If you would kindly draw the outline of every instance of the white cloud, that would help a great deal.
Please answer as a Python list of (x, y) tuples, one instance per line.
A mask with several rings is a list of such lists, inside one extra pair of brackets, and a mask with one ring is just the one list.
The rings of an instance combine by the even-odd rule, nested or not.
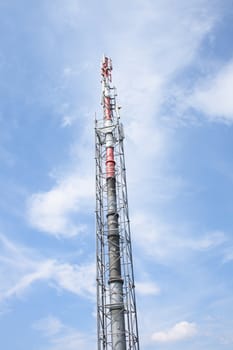
[(212, 249), (221, 245), (227, 241), (227, 238), (225, 233), (221, 231), (212, 231), (214, 232), (210, 232), (204, 235), (200, 239), (200, 237), (196, 240), (192, 239), (187, 242), (193, 250), (205, 250)]
[(37, 272), (38, 272), (37, 260), (32, 258), (31, 256), (33, 252), (20, 245), (14, 243), (1, 234), (0, 237), (0, 295), (0, 301), (2, 301), (6, 298), (19, 293), (17, 291), (23, 290), (23, 286), (27, 286), (31, 283), (30, 280), (33, 280), (33, 276), (28, 276), (23, 279), (23, 276)]
[[(227, 237), (225, 233), (220, 231), (207, 232), (202, 235), (200, 233), (196, 234), (191, 227), (183, 227), (178, 225), (164, 224), (159, 220), (157, 220), (153, 215), (142, 213), (132, 216), (132, 226), (134, 234), (134, 243), (139, 246), (147, 256), (166, 264), (170, 262), (173, 264), (174, 260), (184, 259), (192, 256), (192, 253), (210, 250), (221, 246), (227, 241)], [(143, 226), (143, 234), (142, 236), (141, 229)]]
[(51, 315), (47, 317), (34, 322), (33, 327), (33, 329), (37, 330), (41, 332), (46, 336), (48, 337), (53, 336), (61, 332), (64, 327), (64, 326), (61, 321), (57, 318)]
[(233, 61), (232, 61), (218, 71), (214, 76), (205, 78), (205, 82), (202, 82), (196, 87), (194, 92), (189, 101), (190, 105), (195, 108), (208, 115), (209, 118), (213, 120), (219, 120), (232, 123), (233, 121), (233, 96), (232, 92), (233, 80)]
[[(17, 245), (1, 236), (2, 247), (1, 248), (1, 258), (0, 279), (1, 283), (0, 294), (0, 301), (14, 297), (19, 297), (27, 291), (37, 282), (43, 282), (50, 286), (93, 300), (95, 293), (95, 265), (93, 262), (89, 263), (76, 264), (64, 263), (54, 259), (48, 259), (39, 257), (34, 252)], [(6, 279), (4, 276), (10, 276)]]
[(65, 115), (64, 117), (63, 115), (62, 126), (63, 127), (71, 126), (72, 125), (74, 120), (75, 120), (75, 117), (72, 115)]
[(95, 345), (95, 335), (93, 334), (80, 332), (74, 328), (68, 326), (63, 324), (60, 319), (50, 315), (48, 317), (38, 320), (33, 324), (32, 328), (40, 332), (43, 336), (47, 338), (49, 344), (42, 348), (48, 350), (61, 350), (65, 349), (70, 350), (84, 349), (91, 350)]
[(78, 295), (85, 297), (94, 298), (96, 290), (95, 283), (95, 275), (96, 271), (95, 264), (93, 263), (79, 265), (63, 264), (58, 263), (54, 264), (53, 271), (51, 275), (51, 279), (56, 283), (58, 287)]
[(17, 280), (14, 285), (6, 290), (4, 294), (4, 298), (8, 298), (12, 296), (18, 296), (20, 295), (28, 289), (31, 285), (37, 281), (44, 280), (48, 279), (50, 277), (52, 269), (52, 262), (50, 261), (46, 261), (41, 263), (40, 262), (34, 272), (28, 273), (27, 273)]
[(95, 344), (94, 337), (90, 337), (90, 334), (87, 333), (85, 334), (75, 330), (70, 330), (70, 331), (51, 340), (50, 341), (50, 346), (48, 346), (47, 350), (64, 350), (64, 349), (68, 350), (72, 350), (83, 349), (90, 350), (94, 348)]
[(225, 263), (229, 262), (233, 260), (233, 247), (231, 244), (229, 247), (229, 244), (224, 253), (224, 257), (223, 262)]
[(127, 110), (127, 118), (136, 118), (140, 120), (146, 121), (151, 118), (154, 119), (154, 115), (163, 99), (167, 99), (167, 85), (173, 78), (175, 73), (189, 64), (196, 56), (197, 50), (203, 39), (211, 30), (216, 20), (216, 9), (207, 2), (202, 0), (189, 3), (188, 8), (186, 3), (182, 1), (179, 4), (171, 1), (151, 1), (137, 2), (133, 8), (130, 8), (130, 17), (124, 2), (123, 5), (125, 10), (120, 18), (114, 17), (114, 22), (121, 23), (115, 35), (113, 53), (118, 69), (114, 74), (120, 93), (121, 101), (123, 98), (123, 105)]
[(31, 225), (41, 231), (57, 236), (71, 237), (86, 230), (86, 226), (84, 224), (80, 223), (75, 224), (72, 218), (72, 214), (78, 215), (78, 213), (87, 211), (90, 207), (90, 201), (93, 197), (94, 191), (93, 179), (84, 176), (80, 177), (75, 171), (73, 173), (63, 177), (61, 180), (56, 183), (52, 189), (47, 192), (36, 193), (31, 196), (28, 201), (28, 216)]
[(95, 294), (95, 265), (93, 264), (80, 265), (70, 264), (62, 264), (58, 262), (50, 260), (38, 262), (35, 271), (29, 273), (25, 273), (22, 277), (18, 279), (13, 286), (7, 289), (4, 293), (3, 298), (8, 298), (14, 296), (18, 296), (23, 293), (36, 282), (41, 281), (46, 281), (50, 286), (53, 285), (57, 288), (85, 297), (93, 298)]
[(137, 280), (136, 285), (136, 290), (137, 294), (139, 294), (143, 296), (155, 295), (159, 295), (160, 294), (160, 290), (159, 286), (155, 283), (151, 281), (138, 282)]
[(171, 328), (165, 331), (156, 332), (152, 334), (152, 341), (160, 343), (166, 343), (180, 341), (195, 336), (197, 333), (197, 327), (195, 323), (191, 323), (186, 321), (183, 321), (176, 324)]

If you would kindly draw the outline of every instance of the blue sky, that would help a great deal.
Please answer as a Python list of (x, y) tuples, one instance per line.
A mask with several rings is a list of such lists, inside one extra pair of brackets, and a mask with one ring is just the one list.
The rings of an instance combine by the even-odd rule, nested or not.
[(92, 349), (96, 347), (94, 188), (94, 114), (101, 118), (100, 62), (104, 52), (113, 59), (113, 79), (118, 91), (118, 100), (122, 107), (121, 114), (126, 136), (125, 142), (130, 215), (131, 219), (141, 348), (145, 350), (221, 350), (233, 349), (233, 281), (232, 277), (233, 257), (233, 189), (232, 135), (233, 121), (233, 24), (233, 6), (231, 1), (181, 0), (94, 1), (90, 0), (20, 1), (2, 0), (0, 4), (0, 163), (0, 329), (2, 347), (6, 350), (57, 350)]

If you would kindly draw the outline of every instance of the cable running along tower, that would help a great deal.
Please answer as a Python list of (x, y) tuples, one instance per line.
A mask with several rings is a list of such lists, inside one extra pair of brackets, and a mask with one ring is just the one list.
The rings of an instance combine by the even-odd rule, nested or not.
[(130, 226), (129, 219), (124, 152), (123, 143), (124, 138), (123, 127), (120, 122), (119, 109), (116, 102), (116, 89), (112, 85), (111, 81), (112, 64), (110, 58), (104, 57), (101, 70), (102, 80), (102, 95), (103, 119), (95, 121), (96, 173), (96, 237), (97, 241), (96, 245), (97, 249), (97, 316), (98, 350), (139, 350), (138, 330), (132, 257)]

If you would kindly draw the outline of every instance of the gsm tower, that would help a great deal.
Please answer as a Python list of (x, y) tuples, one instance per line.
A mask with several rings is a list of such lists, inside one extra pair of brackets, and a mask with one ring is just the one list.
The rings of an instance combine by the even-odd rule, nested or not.
[(138, 328), (136, 307), (134, 277), (133, 269), (130, 226), (128, 208), (125, 162), (123, 143), (124, 137), (123, 127), (120, 121), (119, 108), (116, 101), (116, 89), (112, 85), (111, 73), (112, 71), (112, 64), (110, 58), (104, 57), (101, 68), (102, 84), (102, 95), (103, 119), (95, 121), (96, 199), (96, 228), (97, 270), (97, 318), (98, 350), (139, 350)]

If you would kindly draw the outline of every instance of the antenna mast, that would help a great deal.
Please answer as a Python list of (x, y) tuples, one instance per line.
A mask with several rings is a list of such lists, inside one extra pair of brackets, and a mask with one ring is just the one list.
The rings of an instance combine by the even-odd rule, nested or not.
[(101, 69), (102, 83), (102, 93), (103, 119), (95, 121), (96, 175), (96, 217), (97, 281), (97, 314), (98, 350), (139, 350), (138, 330), (132, 255), (130, 226), (128, 210), (127, 187), (126, 182), (125, 161), (123, 143), (124, 136), (122, 123), (120, 123), (119, 108), (116, 103), (116, 90), (112, 85), (112, 63), (110, 58), (104, 56)]

